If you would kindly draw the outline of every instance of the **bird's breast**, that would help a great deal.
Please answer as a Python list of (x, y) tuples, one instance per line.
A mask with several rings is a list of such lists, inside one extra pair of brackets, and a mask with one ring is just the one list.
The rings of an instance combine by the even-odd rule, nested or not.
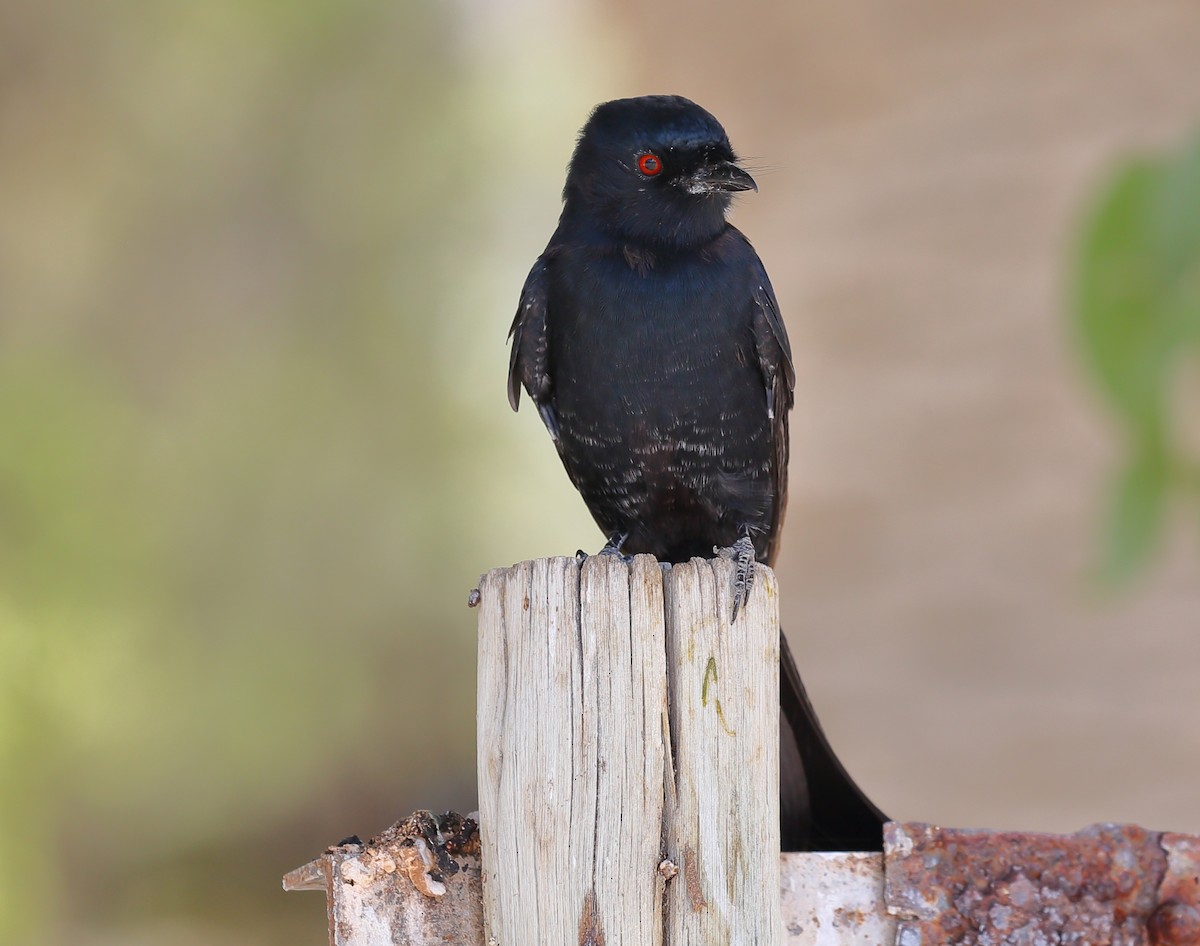
[(743, 319), (706, 274), (696, 267), (673, 267), (666, 272), (636, 273), (620, 263), (595, 262), (562, 287), (561, 298), (552, 300), (550, 333), (556, 364), (570, 366), (578, 378), (598, 386), (637, 384), (687, 388), (699, 385), (724, 362), (739, 359), (739, 352), (752, 342), (747, 319)]
[(688, 444), (707, 452), (722, 451), (726, 431), (754, 429), (767, 423), (764, 382), (751, 354), (753, 343), (749, 290), (722, 268), (693, 259), (686, 265), (661, 265), (642, 273), (634, 270), (623, 259), (593, 258), (574, 261), (552, 289), (548, 313), (551, 362), (554, 366), (556, 408), (580, 435), (638, 446), (639, 451), (676, 450)]

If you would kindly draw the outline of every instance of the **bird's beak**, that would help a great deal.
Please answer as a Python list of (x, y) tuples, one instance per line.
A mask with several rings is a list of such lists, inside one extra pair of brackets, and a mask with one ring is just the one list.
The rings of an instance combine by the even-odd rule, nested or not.
[(757, 186), (750, 174), (730, 161), (721, 161), (713, 164), (705, 164), (681, 182), (689, 193), (697, 195), (711, 193), (715, 191), (734, 192), (750, 190), (757, 191)]

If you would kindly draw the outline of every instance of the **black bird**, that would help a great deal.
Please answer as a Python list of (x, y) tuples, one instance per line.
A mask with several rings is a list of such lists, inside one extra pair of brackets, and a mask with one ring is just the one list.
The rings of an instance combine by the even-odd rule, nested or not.
[[(526, 280), (511, 332), (509, 401), (517, 410), (522, 385), (533, 400), (572, 481), (608, 539), (605, 552), (649, 553), (664, 561), (680, 562), (724, 548), (739, 559), (734, 617), (753, 573), (753, 561), (774, 562), (786, 501), (788, 426), (794, 383), (789, 343), (770, 281), (751, 243), (725, 219), (732, 193), (758, 188), (749, 173), (740, 167), (722, 125), (706, 110), (679, 96), (647, 96), (609, 102), (596, 107), (581, 133), (568, 169), (559, 225)], [(786, 641), (781, 635), (781, 821), (784, 850), (880, 849), (883, 816), (850, 779), (832, 752), (810, 705)]]

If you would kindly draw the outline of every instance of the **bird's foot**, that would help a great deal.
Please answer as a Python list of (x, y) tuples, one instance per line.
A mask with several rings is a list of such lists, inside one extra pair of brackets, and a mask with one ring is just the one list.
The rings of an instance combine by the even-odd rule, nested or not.
[(615, 533), (609, 537), (605, 545), (598, 554), (618, 557), (626, 564), (632, 563), (633, 556), (622, 553), (623, 546), (628, 537), (628, 532), (623, 533)]
[[(604, 556), (615, 556), (619, 558), (626, 564), (632, 564), (633, 556), (625, 554), (621, 551), (629, 533), (616, 533), (609, 537), (605, 545), (598, 554)], [(582, 565), (589, 557), (587, 553), (582, 550), (577, 550), (576, 557), (577, 564)]]
[(731, 624), (735, 622), (753, 587), (755, 571), (756, 555), (753, 543), (749, 535), (744, 535), (729, 547), (714, 547), (714, 552), (717, 556), (732, 560), (736, 565), (733, 586), (733, 604)]

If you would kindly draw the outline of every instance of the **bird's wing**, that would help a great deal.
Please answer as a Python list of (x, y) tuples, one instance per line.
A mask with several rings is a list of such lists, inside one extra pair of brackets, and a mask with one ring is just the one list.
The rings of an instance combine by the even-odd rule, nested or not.
[(557, 442), (559, 438), (558, 422), (551, 395), (552, 387), (548, 355), (548, 324), (547, 320), (548, 300), (547, 272), (550, 253), (545, 253), (537, 260), (527, 277), (509, 334), (511, 349), (508, 382), (509, 403), (515, 412), (519, 406), (521, 386), (527, 390), (552, 438)]
[(795, 374), (791, 358), (790, 346), (774, 292), (764, 268), (759, 263), (754, 293), (754, 306), (752, 325), (756, 352), (766, 391), (768, 413), (771, 418), (773, 443), (772, 476), (775, 500), (769, 534), (771, 538), (766, 563), (773, 563), (778, 546), (787, 498), (787, 471), (789, 444), (787, 415), (794, 401)]

